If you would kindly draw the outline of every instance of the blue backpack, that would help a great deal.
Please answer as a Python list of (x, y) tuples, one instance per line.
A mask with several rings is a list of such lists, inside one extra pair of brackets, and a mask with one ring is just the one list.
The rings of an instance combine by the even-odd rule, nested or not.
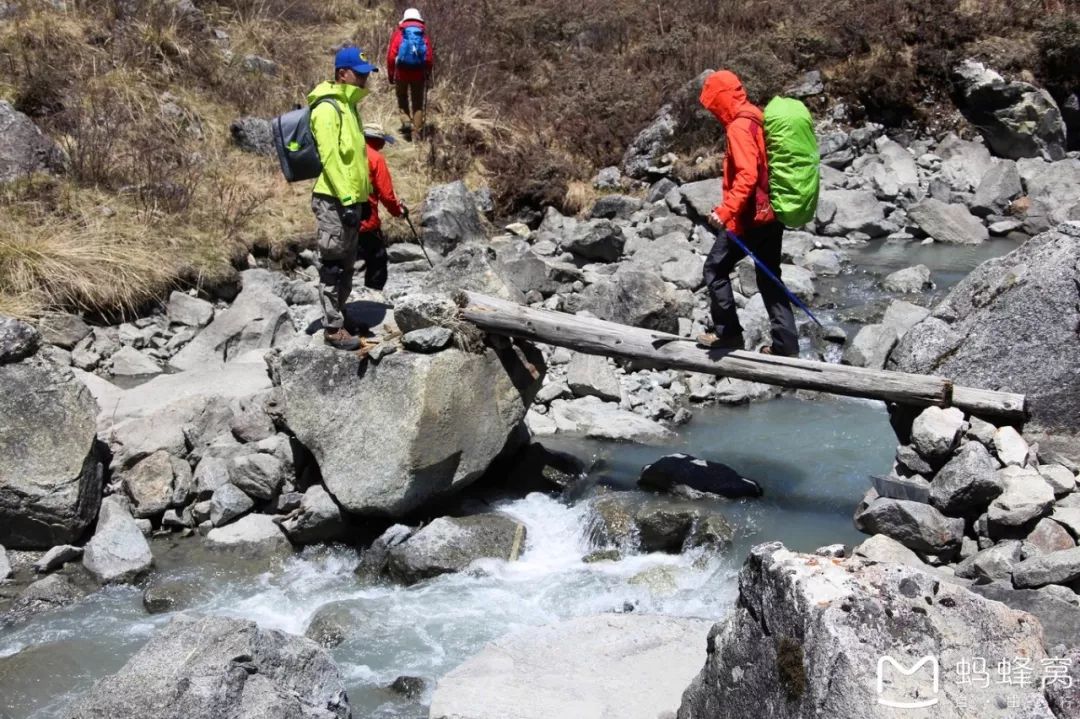
[(428, 50), (423, 28), (416, 25), (409, 25), (402, 29), (402, 40), (396, 58), (396, 64), (401, 67), (412, 68), (419, 68), (425, 66)]

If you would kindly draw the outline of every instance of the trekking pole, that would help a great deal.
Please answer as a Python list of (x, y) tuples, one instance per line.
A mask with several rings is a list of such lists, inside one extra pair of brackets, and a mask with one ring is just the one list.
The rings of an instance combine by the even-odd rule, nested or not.
[(779, 287), (780, 287), (790, 300), (806, 313), (820, 328), (823, 324), (818, 320), (807, 306), (789, 290), (789, 288), (746, 246), (742, 240), (731, 231), (727, 231), (727, 237), (731, 239), (746, 255), (750, 257), (757, 267)]
[(416, 231), (408, 214), (406, 212), (403, 216), (411, 230), (414, 237), (421, 248), (426, 260), (428, 261), (430, 267), (434, 268), (434, 266), (429, 257), (419, 235)]

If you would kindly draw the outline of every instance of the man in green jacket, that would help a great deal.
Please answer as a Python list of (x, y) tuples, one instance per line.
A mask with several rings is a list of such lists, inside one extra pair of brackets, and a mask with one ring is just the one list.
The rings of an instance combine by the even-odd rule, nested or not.
[(344, 308), (352, 289), (353, 267), (357, 257), (359, 224), (370, 214), (369, 198), (370, 188), (366, 147), (357, 105), (369, 92), (365, 87), (370, 73), (377, 71), (357, 46), (347, 46), (336, 53), (334, 82), (322, 82), (308, 94), (312, 129), (323, 169), (313, 189), (312, 206), (317, 222), (320, 289), (325, 342), (335, 348), (353, 350), (360, 348), (360, 341), (344, 328)]

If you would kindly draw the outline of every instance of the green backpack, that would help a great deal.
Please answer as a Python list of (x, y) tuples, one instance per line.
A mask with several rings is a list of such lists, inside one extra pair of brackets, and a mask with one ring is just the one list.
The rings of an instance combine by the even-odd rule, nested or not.
[(819, 166), (820, 158), (812, 118), (806, 106), (800, 100), (784, 97), (774, 97), (764, 109), (764, 127), (769, 173), (769, 198), (776, 217), (788, 227), (801, 227), (815, 217), (819, 191)]

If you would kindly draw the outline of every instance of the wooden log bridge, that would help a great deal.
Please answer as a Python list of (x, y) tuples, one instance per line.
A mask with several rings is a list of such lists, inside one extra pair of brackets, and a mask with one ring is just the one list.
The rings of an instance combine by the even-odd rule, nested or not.
[(789, 357), (781, 357), (752, 352), (701, 348), (690, 338), (597, 319), (526, 307), (513, 302), (462, 290), (455, 295), (461, 318), (486, 332), (559, 346), (581, 352), (644, 361), (658, 367), (686, 370), (797, 389), (804, 389), (915, 406), (955, 407), (981, 417), (1017, 422), (1026, 419), (1025, 395), (958, 386), (946, 378), (856, 367)]

